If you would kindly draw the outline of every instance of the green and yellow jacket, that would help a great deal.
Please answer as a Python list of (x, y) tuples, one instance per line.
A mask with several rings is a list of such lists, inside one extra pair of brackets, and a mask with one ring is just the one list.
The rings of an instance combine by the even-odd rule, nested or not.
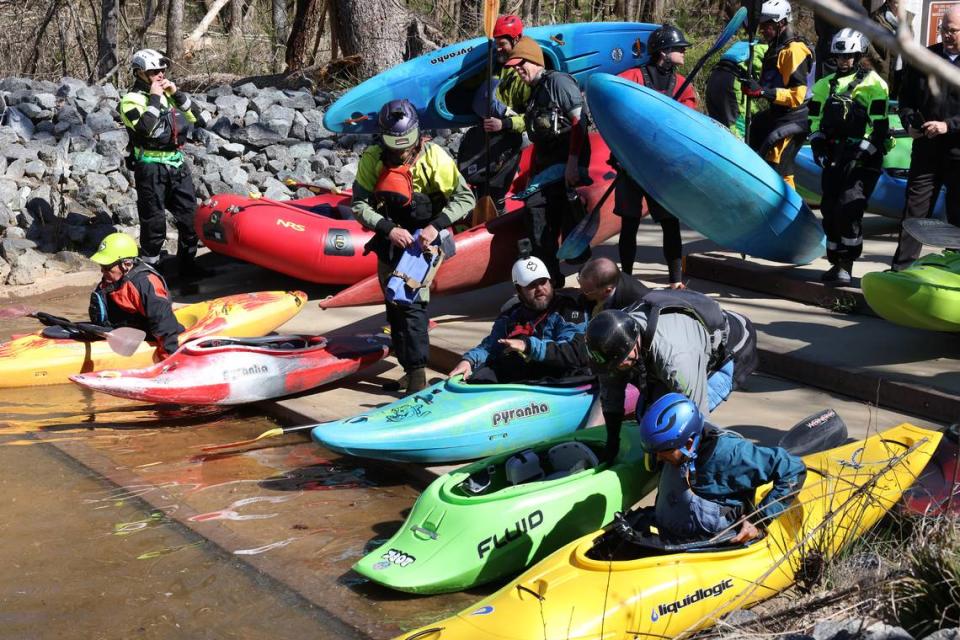
[(193, 110), (193, 105), (188, 95), (179, 91), (172, 96), (165, 95), (159, 96), (151, 94), (147, 85), (138, 79), (132, 91), (122, 97), (119, 106), (121, 120), (129, 131), (131, 138), (131, 151), (136, 162), (147, 163), (159, 163), (179, 167), (183, 162), (183, 155), (180, 149), (190, 128), (198, 123), (198, 119)]
[(821, 78), (814, 86), (810, 109), (810, 128), (813, 136), (826, 138), (830, 142), (858, 145), (865, 141), (864, 148), (868, 151), (870, 146), (885, 151), (892, 148), (893, 140), (889, 138), (888, 103), (889, 95), (887, 83), (874, 71), (855, 66), (851, 71), (842, 75), (838, 72)]
[(515, 68), (511, 67), (501, 67), (497, 75), (500, 81), (494, 93), (496, 99), (509, 109), (506, 119), (510, 124), (506, 127), (517, 132), (524, 132), (525, 124), (523, 114), (531, 94), (531, 88), (521, 80)]

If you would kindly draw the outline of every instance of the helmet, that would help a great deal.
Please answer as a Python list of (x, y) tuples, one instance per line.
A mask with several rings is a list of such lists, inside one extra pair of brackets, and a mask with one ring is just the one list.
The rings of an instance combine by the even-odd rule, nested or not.
[(108, 235), (103, 239), (96, 253), (91, 256), (91, 260), (96, 263), (103, 266), (109, 266), (118, 262), (123, 259), (131, 259), (137, 257), (138, 253), (138, 248), (135, 240), (130, 236), (120, 232), (116, 232)]
[(830, 47), (830, 52), (834, 54), (861, 54), (865, 52), (869, 43), (863, 34), (850, 28), (843, 28), (832, 39)]
[(617, 366), (630, 354), (642, 333), (638, 322), (627, 313), (621, 310), (604, 310), (589, 322), (585, 336), (587, 348), (592, 361), (602, 367), (611, 369)]
[(770, 21), (779, 22), (783, 20), (791, 20), (792, 10), (789, 0), (767, 0), (762, 3), (758, 20), (760, 24)]
[(146, 71), (167, 69), (170, 65), (170, 60), (161, 53), (153, 49), (143, 49), (134, 53), (131, 63), (132, 68), (136, 70)]
[(384, 144), (390, 149), (403, 150), (414, 146), (419, 138), (419, 121), (417, 111), (411, 102), (406, 99), (399, 99), (390, 101), (383, 105), (378, 114), (378, 123)]
[(523, 287), (528, 286), (535, 281), (544, 278), (550, 279), (550, 274), (545, 264), (538, 257), (520, 258), (515, 262), (512, 269), (512, 280), (514, 284)]
[(663, 51), (673, 48), (686, 47), (692, 46), (689, 42), (685, 40), (684, 34), (676, 27), (668, 24), (665, 24), (651, 33), (648, 39), (647, 47), (651, 55)]
[[(693, 451), (703, 430), (703, 418), (698, 408), (689, 398), (679, 393), (669, 393), (662, 396), (652, 403), (640, 421), (640, 442), (645, 450), (652, 453), (674, 449), (680, 449), (682, 454), (690, 458), (695, 457)], [(692, 437), (696, 443), (689, 449), (685, 446)]]
[(522, 36), (523, 26), (521, 19), (515, 15), (502, 15), (496, 20), (492, 34), (492, 38), (501, 38), (506, 37), (515, 41)]

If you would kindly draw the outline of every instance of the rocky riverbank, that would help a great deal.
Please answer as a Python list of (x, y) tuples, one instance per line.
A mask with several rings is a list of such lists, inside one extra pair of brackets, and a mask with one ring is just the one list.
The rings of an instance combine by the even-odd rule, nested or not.
[[(132, 172), (126, 166), (128, 135), (119, 118), (118, 105), (123, 90), (110, 85), (90, 85), (70, 77), (54, 82), (15, 78), (0, 79), (0, 282), (10, 287), (29, 285), (47, 277), (91, 268), (87, 258), (105, 235), (119, 230), (138, 237), (139, 229)], [(371, 141), (369, 136), (338, 135), (323, 128), (323, 109), (335, 98), (335, 94), (265, 88), (246, 84), (235, 87), (225, 85), (190, 95), (199, 105), (208, 126), (196, 141), (183, 147), (193, 172), (197, 195), (201, 201), (217, 193), (255, 194), (280, 200), (314, 195), (308, 190), (287, 187), (285, 179), (327, 187), (351, 187), (360, 153)], [(434, 140), (455, 154), (460, 134), (445, 130), (433, 132)], [(175, 235), (170, 235), (167, 250), (175, 251)]]

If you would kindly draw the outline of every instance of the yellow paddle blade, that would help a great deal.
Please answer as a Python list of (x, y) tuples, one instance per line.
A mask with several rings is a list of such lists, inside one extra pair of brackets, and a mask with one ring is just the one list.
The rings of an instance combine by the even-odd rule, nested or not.
[(216, 451), (224, 449), (233, 448), (249, 445), (265, 438), (277, 436), (284, 434), (284, 429), (281, 427), (277, 427), (264, 432), (255, 438), (246, 440), (238, 441), (222, 444), (205, 446), (200, 449), (204, 452)]
[(494, 27), (498, 16), (499, 8), (499, 0), (484, 0), (483, 11), (484, 30), (487, 38), (492, 40)]

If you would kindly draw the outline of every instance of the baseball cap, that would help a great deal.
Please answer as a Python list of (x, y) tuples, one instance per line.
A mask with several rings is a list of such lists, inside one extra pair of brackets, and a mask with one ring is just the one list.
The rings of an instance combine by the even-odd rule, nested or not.
[(550, 274), (545, 264), (539, 258), (533, 257), (523, 258), (516, 261), (512, 269), (512, 279), (515, 284), (522, 287), (528, 286), (535, 281), (544, 278), (550, 279)]
[(532, 62), (540, 66), (545, 66), (543, 53), (538, 43), (530, 37), (522, 37), (517, 43), (509, 55), (511, 56), (504, 65), (508, 67), (520, 64), (525, 60)]

